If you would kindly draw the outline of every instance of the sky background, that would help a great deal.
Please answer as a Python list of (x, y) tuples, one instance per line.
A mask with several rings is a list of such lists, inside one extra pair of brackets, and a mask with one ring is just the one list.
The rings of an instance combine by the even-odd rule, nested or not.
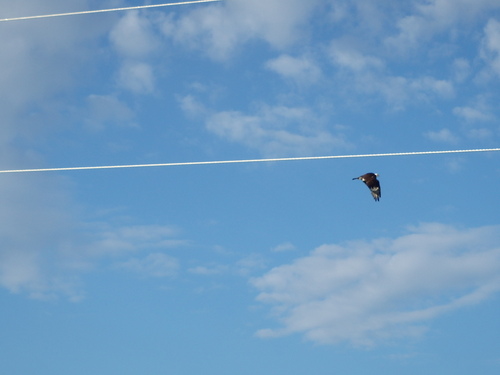
[[(498, 374), (500, 370), (500, 274), (499, 153), (409, 156), (10, 174), (0, 174), (0, 372), (7, 374), (279, 374)], [(0, 82), (0, 166), (1, 170), (421, 151), (500, 147), (500, 2), (496, 0), (357, 0), (228, 0), (222, 2), (0, 23)], [(142, 1), (46, 0), (0, 0), (1, 18), (144, 5)], [(367, 172), (379, 172), (382, 190), (381, 202), (375, 202), (362, 182), (351, 179)]]

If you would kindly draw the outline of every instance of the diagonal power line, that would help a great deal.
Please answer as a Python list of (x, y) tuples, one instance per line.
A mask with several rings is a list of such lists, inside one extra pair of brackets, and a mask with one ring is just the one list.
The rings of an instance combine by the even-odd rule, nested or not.
[(129, 7), (115, 8), (111, 9), (93, 10), (73, 12), (41, 15), (10, 18), (0, 19), (0, 22), (15, 21), (44, 18), (68, 16), (77, 15), (92, 14), (97, 13), (112, 12), (132, 10), (163, 7), (181, 5), (195, 4), (200, 3), (217, 2), (222, 0), (194, 0), (192, 1), (186, 1), (173, 3), (169, 3), (150, 5), (146, 5)]
[(500, 148), (489, 148), (487, 149), (473, 149), (453, 150), (431, 151), (404, 152), (394, 153), (363, 154), (347, 155), (316, 156), (304, 157), (271, 158), (263, 159), (224, 160), (216, 161), (179, 162), (148, 164), (115, 165), (101, 166), (66, 167), (56, 168), (44, 168), (28, 169), (6, 170), (0, 170), (0, 173), (20, 173), (41, 172), (64, 171), (87, 170), (110, 169), (133, 168), (167, 167), (174, 166), (204, 165), (223, 164), (249, 163), (270, 162), (290, 161), (309, 160), (335, 159), (356, 158), (388, 157), (403, 156), (425, 155), (464, 153), (485, 152), (499, 152)]

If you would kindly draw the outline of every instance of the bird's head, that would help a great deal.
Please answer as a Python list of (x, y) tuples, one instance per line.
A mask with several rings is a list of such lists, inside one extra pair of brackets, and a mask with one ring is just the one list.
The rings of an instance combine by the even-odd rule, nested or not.
[(379, 177), (379, 174), (378, 173), (374, 173), (376, 177)]

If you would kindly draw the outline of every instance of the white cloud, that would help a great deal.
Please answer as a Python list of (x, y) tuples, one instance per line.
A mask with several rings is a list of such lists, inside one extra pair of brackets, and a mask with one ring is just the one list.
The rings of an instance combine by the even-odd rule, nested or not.
[(376, 70), (384, 68), (384, 64), (382, 60), (376, 57), (364, 54), (362, 52), (351, 47), (345, 46), (346, 42), (334, 41), (331, 46), (330, 50), (330, 54), (334, 63), (341, 68), (346, 68), (353, 71), (360, 72), (358, 71)]
[(276, 267), (260, 277), (252, 279), (252, 283), (259, 291), (258, 300), (273, 306), (274, 315), (281, 324), (282, 328), (264, 329), (257, 332), (260, 337), (273, 337), (295, 333), (304, 334), (307, 339), (323, 344), (347, 341), (355, 345), (371, 345), (384, 340), (421, 334), (426, 328), (426, 323), (431, 319), (464, 306), (481, 302), (500, 289), (500, 226), (494, 226), (466, 229), (439, 224), (423, 224), (410, 229), (410, 233), (394, 239), (382, 238), (369, 241), (359, 241), (338, 245), (322, 245), (305, 257), (299, 258), (290, 264)]
[(484, 108), (478, 107), (476, 108), (468, 106), (458, 107), (453, 108), (453, 114), (466, 120), (471, 122), (480, 121), (487, 121), (493, 118), (490, 112)]
[(303, 28), (315, 6), (319, 3), (319, 0), (306, 1), (298, 0), (256, 0), (252, 1), (240, 0), (231, 1), (197, 8), (176, 20), (169, 18), (165, 19), (163, 27), (164, 33), (179, 43), (195, 48), (199, 48), (215, 59), (227, 59), (235, 48), (252, 39), (262, 39), (277, 48), (282, 48), (304, 38), (304, 32)]
[[(60, 109), (55, 103), (73, 89), (73, 84), (88, 74), (88, 62), (98, 55), (96, 37), (102, 35), (107, 17), (97, 18), (90, 28), (86, 19), (79, 17), (65, 17), (53, 22), (15, 22), (2, 24), (2, 38), (4, 42), (0, 51), (0, 81), (2, 124), (0, 131), (1, 164), (6, 169), (43, 166), (44, 162), (39, 154), (30, 149), (28, 139), (38, 146), (37, 136), (55, 130), (57, 121), (38, 122), (36, 129), (27, 125), (27, 118), (35, 112), (54, 120)], [(80, 274), (85, 268), (85, 262), (80, 259), (78, 210), (71, 196), (71, 187), (67, 180), (55, 175), (23, 175), (3, 176), (0, 185), (0, 203), (2, 207), (0, 214), (0, 286), (14, 293), (25, 293), (34, 298), (51, 298), (58, 295), (63, 295), (72, 300), (78, 300), (83, 296), (76, 273)], [(57, 8), (61, 10), (87, 9), (87, 1), (77, 0), (71, 2), (29, 0), (21, 2), (0, 1), (0, 7), (14, 17), (32, 14), (47, 14)], [(20, 143), (23, 147), (17, 148)]]
[(208, 55), (216, 59), (225, 59), (239, 43), (246, 41), (249, 36), (240, 34), (240, 28), (244, 28), (243, 22), (238, 22), (238, 17), (236, 17), (224, 6), (217, 4), (193, 10), (186, 15), (177, 20), (170, 17), (165, 19), (162, 28), (165, 35), (170, 37), (179, 44), (192, 48), (201, 49)]
[(500, 22), (494, 19), (490, 19), (484, 29), (484, 37), (481, 50), (481, 55), (484, 60), (488, 63), (488, 69), (492, 72), (498, 76), (500, 76)]
[(459, 138), (452, 132), (448, 129), (444, 128), (438, 131), (430, 131), (425, 133), (424, 135), (431, 140), (437, 142), (443, 142), (452, 144), (456, 144), (458, 142)]
[(97, 232), (95, 236), (96, 240), (92, 242), (89, 248), (89, 253), (93, 256), (102, 256), (109, 255), (118, 256), (133, 252), (145, 250), (176, 247), (186, 245), (185, 241), (174, 238), (178, 233), (178, 229), (168, 225), (136, 225), (134, 226), (127, 226), (116, 228), (96, 228)]
[(455, 173), (461, 171), (466, 163), (466, 161), (463, 157), (448, 157), (446, 158), (444, 163), (446, 167), (450, 173)]
[(455, 95), (455, 89), (453, 84), (450, 80), (440, 79), (426, 75), (411, 77), (392, 74), (390, 68), (381, 58), (364, 53), (361, 48), (346, 40), (334, 40), (329, 47), (329, 53), (332, 62), (338, 69), (337, 75), (345, 88), (345, 95), (361, 93), (380, 96), (393, 109), (399, 110), (413, 104), (424, 102), (432, 103), (436, 98), (449, 99)]
[(471, 72), (471, 67), (469, 61), (463, 58), (458, 58), (453, 61), (453, 62), (452, 66), (454, 78), (455, 81), (461, 83), (463, 82), (470, 76)]
[[(44, 299), (63, 296), (75, 301), (84, 296), (81, 280), (83, 275), (104, 259), (130, 257), (131, 252), (160, 250), (185, 245), (184, 241), (178, 239), (176, 230), (169, 226), (153, 226), (107, 227), (86, 223), (81, 220), (81, 209), (72, 197), (71, 186), (66, 179), (50, 174), (19, 174), (3, 176), (0, 183), (0, 203), (2, 207), (0, 214), (0, 286), (13, 293), (25, 293), (31, 297)], [(110, 17), (104, 15), (93, 20), (90, 28), (86, 17), (62, 17), (53, 22), (24, 22), (3, 24), (3, 47), (0, 51), (0, 87), (4, 99), (0, 103), (2, 122), (0, 129), (0, 163), (4, 169), (16, 169), (43, 166), (44, 162), (40, 155), (29, 148), (30, 143), (24, 142), (25, 138), (35, 139), (38, 134), (47, 135), (47, 129), (54, 130), (56, 126), (50, 121), (37, 123), (36, 132), (27, 126), (25, 118), (49, 108), (54, 112), (63, 112), (73, 104), (65, 100), (64, 111), (57, 103), (70, 90), (88, 85), (88, 74), (102, 51), (98, 45), (109, 30)], [(128, 14), (122, 19), (111, 38), (117, 52), (124, 60), (122, 73), (126, 73), (128, 89), (139, 91), (151, 91), (153, 84), (152, 72), (141, 59), (151, 57), (155, 52), (155, 42), (145, 21), (136, 15)], [(110, 123), (133, 125), (133, 112), (114, 95), (89, 95), (85, 102), (87, 114), (84, 118), (87, 125), (97, 127)], [(55, 9), (66, 10), (87, 9), (87, 1), (28, 1), (14, 3), (0, 0), (1, 7), (16, 16), (51, 13)], [(154, 257), (146, 260), (151, 264), (155, 261)], [(15, 148), (19, 143), (23, 146), (19, 151)]]
[(494, 0), (432, 0), (430, 1), (423, 1), (417, 2), (416, 7), (420, 14), (436, 22), (440, 22), (443, 28), (448, 25), (453, 21), (475, 17), (480, 13), (484, 13), (496, 9), (500, 8), (500, 5)]
[(134, 122), (134, 112), (124, 103), (115, 96), (111, 95), (90, 95), (87, 97), (88, 111), (87, 119), (85, 121), (86, 125), (91, 129), (96, 130), (102, 130), (108, 125), (113, 125), (135, 127), (138, 125)]
[(138, 274), (142, 276), (162, 278), (175, 276), (177, 274), (179, 267), (179, 263), (177, 259), (171, 256), (161, 253), (152, 253), (143, 258), (133, 258), (116, 264), (116, 267), (125, 270)]
[(437, 79), (433, 77), (425, 76), (415, 79), (409, 81), (409, 87), (415, 92), (430, 93), (438, 96), (444, 98), (449, 98), (453, 97), (455, 92), (453, 84), (447, 80)]
[(266, 260), (261, 254), (253, 253), (239, 260), (236, 264), (235, 273), (238, 275), (248, 277), (248, 275), (253, 274), (257, 271), (264, 269), (266, 265)]
[(491, 139), (494, 135), (494, 134), (490, 129), (484, 128), (474, 128), (468, 130), (467, 134), (470, 138), (483, 140), (486, 139)]
[(197, 117), (201, 115), (206, 113), (206, 109), (204, 105), (200, 102), (192, 95), (185, 95), (187, 96), (179, 97), (178, 100), (181, 108), (188, 116), (193, 117)]
[[(186, 241), (177, 238), (179, 231), (174, 227), (166, 225), (140, 225), (120, 227), (105, 227), (99, 224), (84, 224), (78, 222), (76, 212), (71, 212), (72, 203), (67, 193), (55, 184), (52, 179), (33, 176), (26, 177), (32, 184), (18, 184), (18, 178), (15, 184), (10, 184), (7, 175), (0, 187), (3, 197), (3, 209), (0, 215), (0, 237), (2, 244), (0, 251), (0, 285), (13, 293), (25, 293), (33, 298), (45, 299), (63, 296), (74, 301), (80, 300), (84, 295), (81, 278), (103, 261), (111, 258), (118, 267), (153, 277), (161, 277), (174, 275), (177, 268), (175, 259), (158, 251), (187, 245)], [(132, 254), (145, 251), (157, 251), (143, 258), (134, 258), (123, 261)]]
[(157, 37), (150, 20), (142, 15), (137, 11), (125, 12), (125, 16), (114, 26), (110, 33), (110, 41), (119, 54), (125, 57), (135, 59), (146, 57), (158, 50), (160, 46), (160, 42)]
[(294, 57), (284, 54), (276, 58), (268, 61), (265, 67), (281, 75), (286, 78), (290, 78), (302, 83), (315, 83), (321, 78), (321, 70), (312, 59), (305, 57)]
[(292, 251), (296, 249), (294, 245), (290, 242), (285, 242), (278, 245), (273, 248), (272, 249), (273, 252), (283, 252)]
[(137, 94), (148, 94), (154, 91), (155, 84), (155, 76), (153, 67), (150, 62), (145, 62), (161, 50), (161, 43), (157, 35), (157, 31), (154, 27), (157, 22), (152, 22), (149, 18), (136, 11), (124, 13), (125, 15), (113, 28), (110, 33), (110, 42), (122, 60), (120, 68), (118, 70), (117, 79), (119, 87), (129, 90)]
[(456, 28), (460, 28), (464, 22), (468, 22), (476, 17), (480, 14), (486, 14), (491, 11), (500, 8), (498, 1), (494, 0), (433, 0), (429, 1), (415, 1), (414, 13), (401, 17), (397, 23), (399, 33), (386, 39), (387, 46), (401, 52), (406, 52), (420, 47), (426, 44), (431, 37), (437, 34), (446, 32), (453, 33)]
[(306, 108), (281, 106), (270, 107), (262, 106), (256, 114), (248, 115), (235, 111), (224, 111), (212, 115), (207, 122), (207, 129), (220, 137), (232, 142), (237, 142), (258, 150), (267, 156), (316, 154), (329, 151), (335, 147), (345, 147), (349, 146), (344, 140), (342, 134), (334, 135), (322, 127), (319, 121), (311, 111)]
[(10, 176), (4, 175), (0, 184), (0, 203), (2, 207), (0, 214), (0, 285), (13, 293), (24, 292), (35, 298), (50, 298), (57, 294), (62, 294), (73, 300), (80, 299), (82, 295), (71, 274), (78, 266), (78, 261), (72, 257), (72, 242), (77, 236), (77, 222), (73, 219), (76, 211), (67, 190), (67, 186), (63, 179), (40, 175)]
[(453, 108), (452, 113), (456, 116), (470, 123), (477, 122), (487, 122), (495, 119), (495, 116), (492, 110), (495, 106), (491, 104), (491, 94), (481, 94), (471, 100), (469, 105), (463, 106), (457, 106)]
[(410, 15), (402, 18), (398, 21), (399, 34), (396, 36), (387, 38), (386, 43), (389, 49), (399, 51), (405, 51), (417, 48), (422, 40), (427, 40), (432, 33), (432, 28), (428, 25), (432, 23), (424, 18), (425, 17), (414, 15)]
[(215, 265), (205, 266), (199, 266), (193, 267), (188, 269), (189, 272), (194, 274), (199, 275), (207, 276), (216, 275), (228, 272), (229, 268), (229, 267), (225, 265), (221, 265), (213, 264)]
[[(83, 18), (71, 18), (67, 17), (54, 22), (15, 22), (2, 24), (2, 47), (0, 51), (0, 92), (3, 98), (0, 104), (0, 108), (4, 119), (7, 112), (21, 111), (25, 105), (46, 103), (52, 99), (54, 94), (63, 92), (71, 87), (74, 82), (85, 73), (88, 61), (96, 57), (95, 38), (102, 30), (102, 21), (96, 21), (90, 28)], [(30, 0), (14, 3), (7, 0), (0, 0), (0, 8), (4, 10), (3, 16), (20, 16), (28, 14), (47, 14), (57, 6), (61, 9), (68, 9), (68, 2), (60, 1), (50, 1)], [(87, 0), (76, 0), (71, 2), (71, 7), (86, 9)], [(2, 130), (10, 126), (7, 121), (3, 121)]]
[(155, 78), (153, 68), (150, 64), (141, 62), (126, 61), (121, 67), (118, 73), (117, 81), (119, 86), (137, 94), (148, 94), (153, 92), (155, 88)]

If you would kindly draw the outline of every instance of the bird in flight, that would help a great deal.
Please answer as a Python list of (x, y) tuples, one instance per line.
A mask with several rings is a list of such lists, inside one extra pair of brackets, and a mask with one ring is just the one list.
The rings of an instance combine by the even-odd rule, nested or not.
[(373, 197), (375, 201), (379, 201), (381, 194), (380, 184), (378, 180), (377, 179), (378, 174), (376, 173), (367, 173), (363, 175), (352, 179), (354, 180), (358, 179), (364, 182), (370, 190)]

